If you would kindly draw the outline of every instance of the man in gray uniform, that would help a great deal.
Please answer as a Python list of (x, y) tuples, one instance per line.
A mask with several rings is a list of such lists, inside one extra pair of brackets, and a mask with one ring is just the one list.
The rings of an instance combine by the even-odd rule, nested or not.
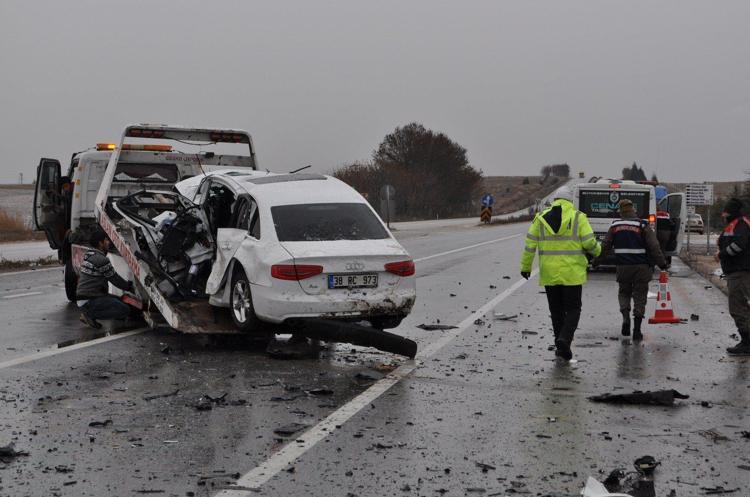
[(720, 261), (727, 282), (729, 297), (729, 311), (736, 324), (741, 341), (736, 345), (726, 349), (730, 355), (750, 355), (750, 306), (747, 302), (750, 298), (750, 219), (742, 215), (742, 203), (739, 199), (731, 198), (726, 204), (721, 215), (727, 224), (718, 241), (719, 250), (715, 258)]
[[(623, 319), (621, 331), (623, 336), (630, 336), (630, 320), (631, 298), (633, 302), (633, 341), (643, 340), (641, 326), (645, 313), (649, 283), (652, 277), (654, 263), (664, 271), (667, 265), (655, 233), (648, 222), (638, 217), (632, 201), (624, 199), (619, 202), (618, 209), (621, 219), (613, 222), (602, 244), (602, 258), (614, 253), (619, 287), (618, 300)], [(594, 262), (597, 266), (601, 259)]]
[(97, 229), (90, 239), (90, 244), (93, 248), (85, 253), (81, 266), (76, 295), (81, 312), (81, 321), (94, 328), (101, 328), (101, 324), (96, 319), (125, 319), (131, 314), (130, 306), (108, 293), (108, 282), (125, 291), (133, 291), (133, 284), (118, 275), (106, 255), (111, 243), (103, 231)]

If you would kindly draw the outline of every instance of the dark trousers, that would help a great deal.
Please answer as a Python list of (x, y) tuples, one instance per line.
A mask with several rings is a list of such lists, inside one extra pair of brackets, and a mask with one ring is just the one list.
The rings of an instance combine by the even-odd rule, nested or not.
[(750, 305), (747, 304), (750, 299), (750, 272), (746, 271), (732, 272), (726, 276), (729, 298), (729, 308), (730, 314), (734, 320), (742, 340), (746, 341), (750, 340)]
[(101, 319), (110, 319), (123, 320), (130, 315), (130, 307), (119, 299), (113, 296), (103, 296), (88, 300), (86, 304), (81, 307), (81, 310), (91, 318), (96, 320)]
[(619, 284), (618, 299), (621, 313), (628, 314), (631, 308), (631, 298), (633, 302), (633, 316), (636, 318), (644, 318), (649, 285), (652, 278), (653, 271), (651, 266), (644, 264), (639, 264), (635, 265), (618, 265), (616, 278)]
[(572, 343), (574, 334), (579, 322), (582, 305), (582, 285), (570, 286), (556, 285), (554, 286), (545, 286), (546, 293), (555, 337), (555, 340), (562, 340), (568, 343)]

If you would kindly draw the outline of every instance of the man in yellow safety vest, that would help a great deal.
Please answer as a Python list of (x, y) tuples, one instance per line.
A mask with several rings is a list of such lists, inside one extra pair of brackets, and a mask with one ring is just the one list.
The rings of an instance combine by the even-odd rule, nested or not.
[(580, 318), (582, 303), (582, 286), (587, 280), (588, 259), (601, 255), (601, 247), (596, 239), (586, 215), (574, 208), (573, 201), (574, 191), (566, 185), (556, 191), (551, 206), (535, 216), (526, 236), (524, 251), (521, 260), (520, 274), (527, 280), (530, 276), (535, 253), (539, 251), (539, 284), (545, 287), (555, 339), (556, 355), (568, 361), (572, 358), (571, 343)]

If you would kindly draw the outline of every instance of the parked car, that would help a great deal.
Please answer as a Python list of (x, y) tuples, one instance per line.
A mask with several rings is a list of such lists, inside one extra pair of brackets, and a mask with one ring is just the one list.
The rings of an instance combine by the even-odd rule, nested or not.
[(700, 214), (689, 214), (687, 220), (686, 230), (692, 232), (696, 232), (700, 234), (704, 234), (704, 225), (702, 217)]

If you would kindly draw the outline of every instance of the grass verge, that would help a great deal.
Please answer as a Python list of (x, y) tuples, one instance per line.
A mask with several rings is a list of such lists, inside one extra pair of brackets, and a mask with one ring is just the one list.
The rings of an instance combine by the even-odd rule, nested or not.
[(60, 266), (59, 260), (56, 257), (51, 256), (42, 258), (34, 260), (17, 261), (13, 260), (0, 259), (0, 273), (6, 272), (28, 270)]

